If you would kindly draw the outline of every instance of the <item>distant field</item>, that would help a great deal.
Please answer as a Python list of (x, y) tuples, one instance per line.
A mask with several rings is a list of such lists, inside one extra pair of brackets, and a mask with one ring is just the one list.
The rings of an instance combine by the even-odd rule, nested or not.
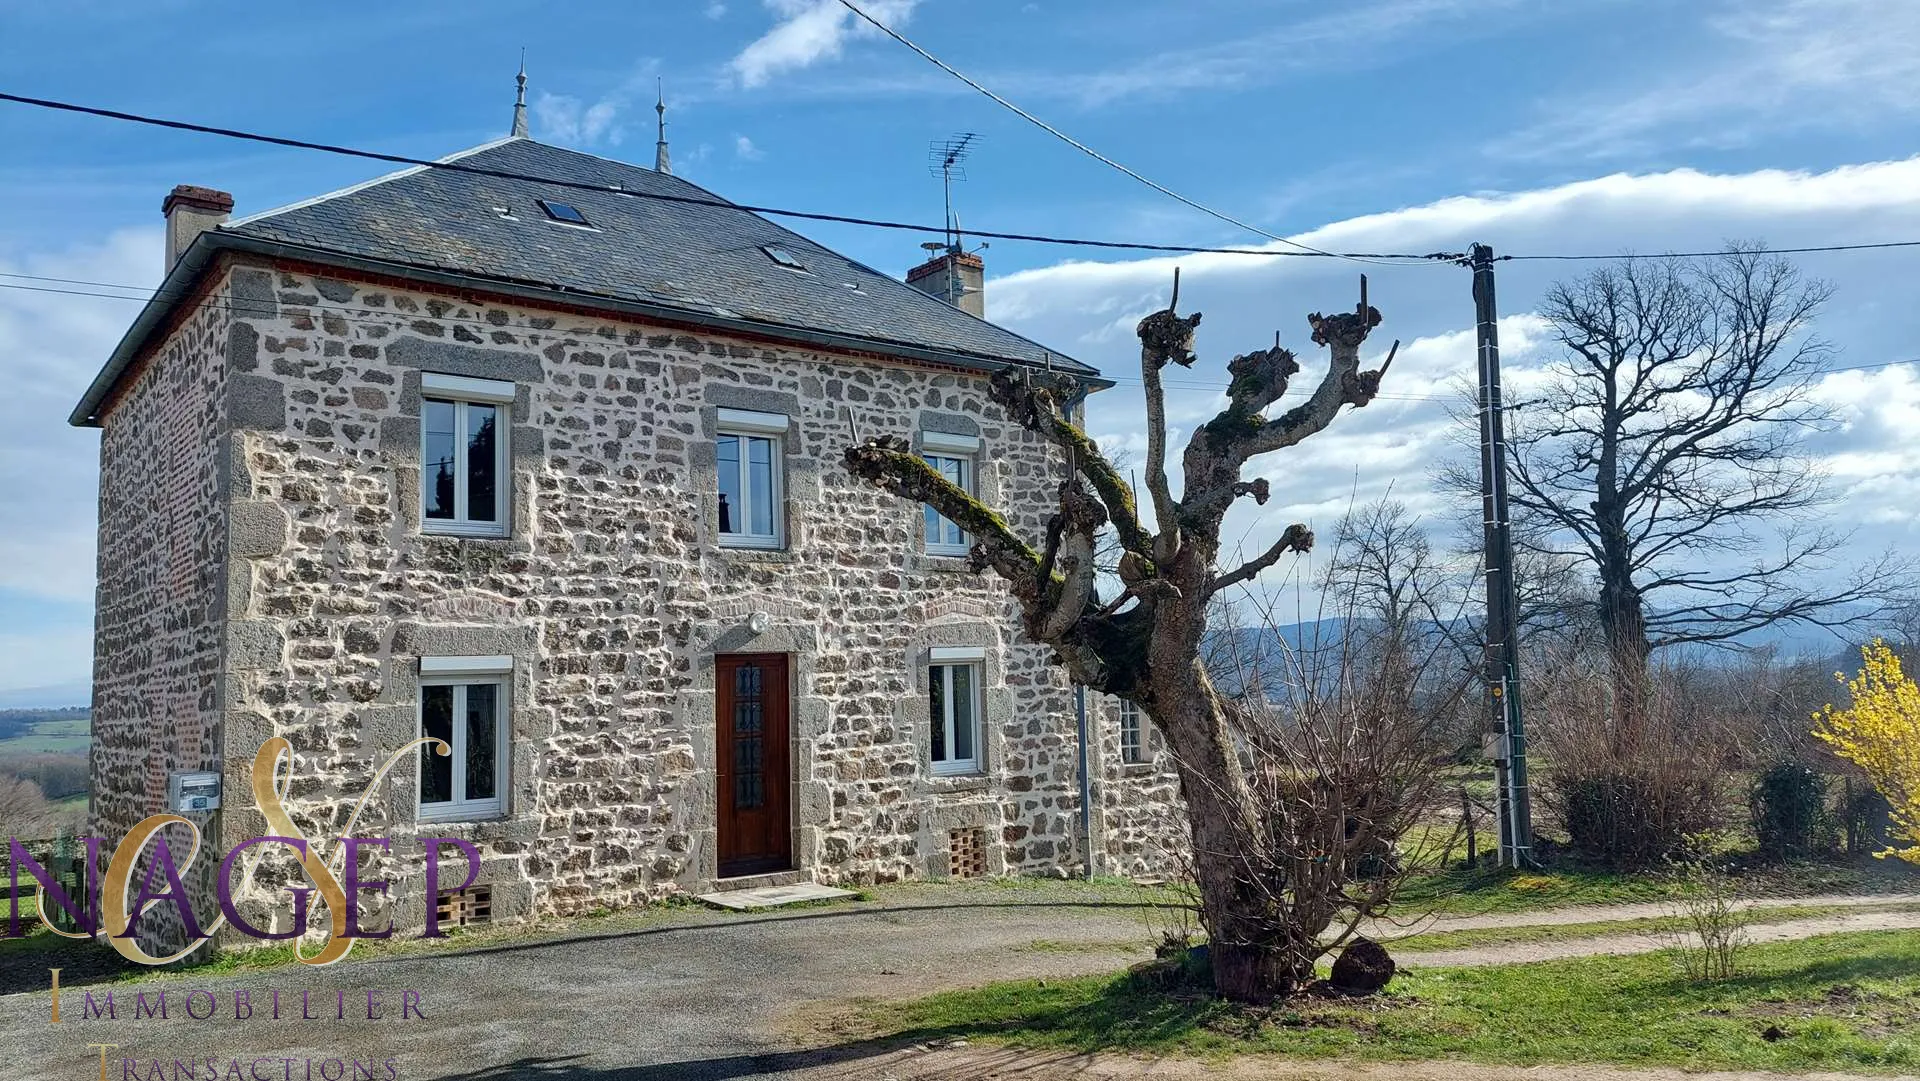
[(90, 742), (90, 722), (85, 718), (38, 721), (26, 734), (8, 739), (0, 739), (0, 756), (34, 754), (86, 753)]

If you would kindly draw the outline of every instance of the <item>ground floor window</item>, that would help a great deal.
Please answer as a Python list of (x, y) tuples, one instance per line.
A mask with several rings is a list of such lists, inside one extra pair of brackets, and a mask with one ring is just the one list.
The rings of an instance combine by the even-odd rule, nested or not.
[(980, 686), (984, 652), (976, 650), (935, 649), (929, 669), (929, 714), (932, 769), (937, 775), (981, 772), (981, 699)]
[(496, 817), (505, 811), (507, 706), (511, 661), (506, 658), (431, 658), (421, 660), (420, 735), (446, 742), (452, 755), (441, 755), (433, 743), (420, 747), (419, 815), (422, 820)]
[(1142, 713), (1138, 705), (1129, 700), (1121, 699), (1119, 705), (1120, 750), (1123, 764), (1139, 764), (1145, 761), (1143, 738)]

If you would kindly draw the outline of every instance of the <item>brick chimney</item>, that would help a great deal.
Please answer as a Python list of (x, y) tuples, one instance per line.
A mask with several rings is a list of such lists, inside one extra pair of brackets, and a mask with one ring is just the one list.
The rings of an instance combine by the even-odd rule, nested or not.
[(179, 184), (163, 201), (163, 213), (166, 219), (165, 271), (170, 271), (178, 260), (199, 234), (228, 220), (234, 206), (232, 194), (205, 187)]
[(977, 317), (984, 318), (984, 262), (978, 255), (954, 248), (937, 251), (929, 260), (909, 271), (905, 277), (908, 284)]

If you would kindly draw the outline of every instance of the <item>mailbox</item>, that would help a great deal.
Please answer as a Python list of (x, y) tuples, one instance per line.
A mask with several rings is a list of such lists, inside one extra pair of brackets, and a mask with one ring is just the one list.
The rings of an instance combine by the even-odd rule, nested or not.
[(169, 780), (168, 805), (176, 813), (207, 812), (220, 809), (221, 774), (213, 772), (171, 773)]

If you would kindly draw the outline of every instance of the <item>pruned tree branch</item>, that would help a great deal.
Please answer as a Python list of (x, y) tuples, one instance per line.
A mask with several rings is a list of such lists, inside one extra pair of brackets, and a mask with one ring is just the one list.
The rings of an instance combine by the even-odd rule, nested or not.
[(1315, 536), (1305, 525), (1296, 523), (1288, 526), (1280, 538), (1262, 554), (1228, 573), (1218, 576), (1210, 583), (1206, 592), (1211, 595), (1238, 583), (1250, 581), (1278, 561), (1280, 557), (1290, 551), (1304, 554), (1311, 550)]

